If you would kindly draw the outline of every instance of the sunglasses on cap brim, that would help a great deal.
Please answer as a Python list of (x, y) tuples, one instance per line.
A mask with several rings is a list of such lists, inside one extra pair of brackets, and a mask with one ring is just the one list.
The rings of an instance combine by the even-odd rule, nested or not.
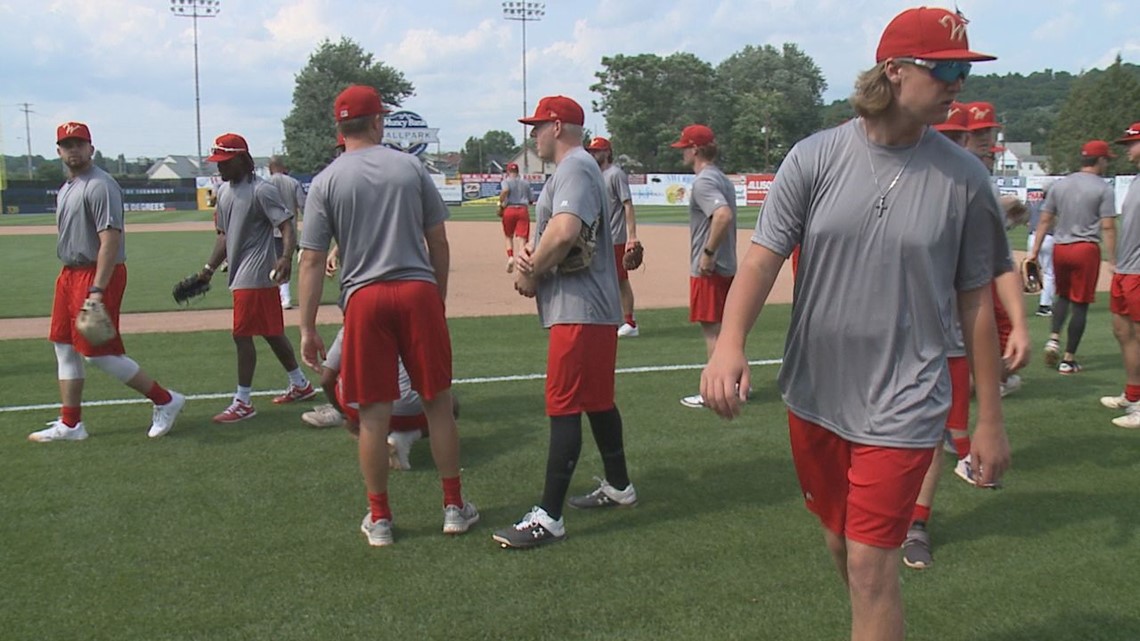
[(969, 75), (973, 65), (966, 61), (934, 61), (913, 57), (897, 58), (896, 61), (922, 67), (928, 70), (933, 78), (945, 83), (953, 83), (959, 80), (965, 80)]
[(215, 146), (211, 148), (211, 154), (226, 153), (237, 153), (246, 152), (246, 149), (226, 147)]

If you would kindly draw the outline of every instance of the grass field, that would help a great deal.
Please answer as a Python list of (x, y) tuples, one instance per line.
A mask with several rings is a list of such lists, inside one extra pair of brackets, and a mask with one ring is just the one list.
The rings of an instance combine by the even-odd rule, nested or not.
[[(279, 408), (258, 397), (259, 417), (232, 427), (208, 423), (226, 400), (191, 400), (173, 433), (153, 442), (145, 437), (150, 408), (141, 404), (87, 408), (84, 418), (93, 437), (83, 443), (30, 444), (23, 437), (56, 414), (54, 409), (0, 413), (0, 569), (0, 637), (7, 639), (775, 639), (792, 641), (846, 638), (846, 598), (822, 545), (815, 520), (803, 509), (788, 452), (785, 416), (774, 387), (776, 366), (753, 367), (758, 395), (733, 424), (679, 405), (676, 399), (695, 390), (696, 370), (619, 374), (617, 381), (631, 470), (642, 504), (631, 511), (567, 514), (568, 542), (532, 552), (503, 552), (490, 539), (491, 530), (517, 519), (540, 495), (546, 445), (541, 380), (465, 384), (462, 379), (542, 372), (545, 336), (533, 316), (452, 320), (457, 388), (461, 400), (466, 494), (482, 508), (483, 524), (456, 540), (441, 536), (440, 491), (424, 444), (412, 451), (413, 471), (393, 475), (397, 545), (370, 550), (357, 528), (366, 507), (351, 440), (340, 431), (309, 431), (297, 419), (302, 408)], [(1015, 458), (1004, 492), (974, 491), (947, 471), (932, 522), (937, 564), (923, 573), (902, 569), (911, 638), (1004, 641), (1140, 639), (1136, 597), (1140, 435), (1114, 428), (1095, 398), (1120, 390), (1119, 361), (1103, 300), (1094, 307), (1082, 351), (1085, 373), (1064, 379), (1035, 362), (1024, 373), (1025, 387), (1004, 405)], [(186, 394), (227, 393), (233, 388), (233, 347), (226, 333), (128, 336), (128, 348), (149, 371)], [(700, 363), (703, 343), (681, 309), (641, 313), (642, 337), (620, 343), (619, 367)], [(0, 384), (6, 406), (57, 402), (53, 353), (44, 341), (0, 342)], [(750, 358), (779, 357), (789, 308), (769, 307), (751, 337)], [(601, 464), (588, 435), (572, 492), (588, 490)], [(131, 398), (124, 388), (93, 371), (86, 394), (89, 400)], [(280, 388), (285, 376), (263, 345), (255, 389)], [(1035, 340), (1045, 337), (1045, 320), (1032, 319)]]

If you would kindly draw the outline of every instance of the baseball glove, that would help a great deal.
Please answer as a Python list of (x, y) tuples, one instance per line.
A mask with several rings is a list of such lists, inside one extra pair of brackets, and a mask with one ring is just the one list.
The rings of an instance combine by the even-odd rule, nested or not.
[(636, 242), (631, 248), (627, 248), (622, 258), (623, 267), (628, 271), (634, 271), (641, 266), (644, 258), (644, 250), (641, 242)]
[(174, 286), (172, 294), (175, 301), (180, 304), (189, 304), (190, 299), (199, 296), (205, 295), (210, 289), (210, 283), (202, 279), (199, 274), (193, 274), (181, 280)]
[(1023, 284), (1023, 289), (1025, 293), (1032, 294), (1040, 292), (1042, 288), (1040, 269), (1036, 261), (1032, 261), (1028, 259), (1023, 259), (1020, 264), (1020, 271)]
[(97, 347), (106, 343), (113, 339), (117, 333), (103, 303), (92, 299), (86, 299), (76, 318), (75, 324), (76, 328), (92, 346)]
[(588, 226), (583, 224), (573, 246), (565, 257), (559, 264), (557, 268), (560, 274), (569, 274), (588, 269), (592, 262), (595, 253), (596, 245), (595, 230), (594, 226)]

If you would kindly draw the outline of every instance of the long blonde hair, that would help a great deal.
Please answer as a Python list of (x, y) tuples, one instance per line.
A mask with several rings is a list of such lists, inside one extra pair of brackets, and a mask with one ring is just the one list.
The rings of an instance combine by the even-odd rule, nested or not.
[(889, 109), (894, 98), (892, 86), (886, 72), (887, 62), (885, 61), (861, 73), (856, 80), (854, 93), (849, 100), (855, 111), (860, 117), (876, 117)]

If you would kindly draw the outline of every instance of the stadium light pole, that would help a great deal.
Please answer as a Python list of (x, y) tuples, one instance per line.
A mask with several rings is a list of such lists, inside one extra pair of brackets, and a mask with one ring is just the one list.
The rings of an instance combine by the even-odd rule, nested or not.
[(202, 138), (201, 129), (199, 75), (198, 44), (198, 18), (214, 18), (221, 10), (221, 0), (170, 0), (170, 12), (177, 17), (187, 17), (193, 20), (194, 74), (198, 164), (197, 173), (202, 176), (203, 171)]
[[(520, 22), (522, 31), (522, 83), (523, 105), (523, 118), (528, 117), (527, 93), (526, 40), (526, 28), (527, 22), (536, 22), (542, 19), (545, 13), (545, 3), (526, 0), (508, 0), (501, 3), (504, 19)], [(522, 126), (523, 174), (529, 173), (527, 146), (526, 124)]]

